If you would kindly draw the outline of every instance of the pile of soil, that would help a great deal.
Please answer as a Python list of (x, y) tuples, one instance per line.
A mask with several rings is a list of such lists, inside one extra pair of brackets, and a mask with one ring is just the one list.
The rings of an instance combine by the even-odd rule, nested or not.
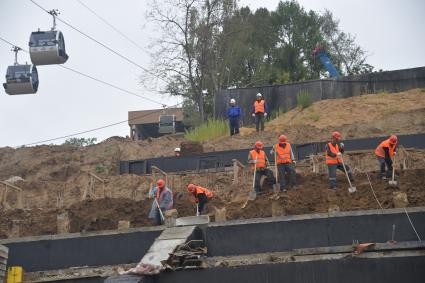
[[(299, 189), (279, 194), (279, 199), (273, 200), (274, 194), (270, 191), (266, 191), (254, 201), (249, 201), (245, 208), (241, 208), (246, 200), (247, 190), (239, 191), (237, 198), (233, 191), (218, 193), (215, 197), (207, 206), (208, 213), (213, 216), (216, 208), (226, 208), (227, 214), (227, 219), (246, 219), (272, 216), (272, 202), (282, 207), (283, 215), (291, 215), (326, 212), (332, 207), (337, 206), (339, 210), (344, 211), (372, 209), (379, 209), (379, 206), (373, 195), (365, 174), (355, 174), (357, 191), (354, 195), (347, 192), (348, 184), (342, 174), (338, 174), (338, 190), (328, 190), (328, 180), (326, 174), (304, 174), (298, 175)], [(104, 198), (106, 199), (87, 200), (74, 205), (65, 210), (52, 209), (48, 210), (20, 210), (0, 211), (0, 238), (6, 238), (12, 222), (20, 224), (20, 236), (27, 236), (51, 234), (56, 234), (56, 215), (67, 210), (70, 220), (70, 232), (96, 231), (103, 230), (116, 230), (119, 220), (127, 220), (131, 222), (131, 227), (153, 226), (153, 222), (147, 218), (152, 202), (148, 199), (138, 201), (121, 198)], [(407, 194), (410, 207), (425, 206), (425, 177), (424, 179), (425, 169), (401, 171), (398, 187), (392, 187), (388, 185), (388, 181), (379, 180), (377, 172), (371, 173), (373, 187), (379, 201), (385, 209), (394, 207), (393, 199), (394, 193), (403, 192)], [(179, 217), (195, 215), (195, 204), (191, 202), (188, 194), (178, 191), (175, 195), (175, 207), (178, 211)]]

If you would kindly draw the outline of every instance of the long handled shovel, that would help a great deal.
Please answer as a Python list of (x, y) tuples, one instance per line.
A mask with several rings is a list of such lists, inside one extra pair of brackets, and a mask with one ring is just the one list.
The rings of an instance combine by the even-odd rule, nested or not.
[(393, 167), (392, 172), (392, 178), (389, 182), (389, 185), (394, 187), (397, 186), (398, 183), (397, 182), (395, 179), (395, 164), (396, 158), (394, 157)]
[(156, 205), (159, 211), (162, 222), (166, 221), (165, 220), (163, 213), (159, 205), (157, 198), (155, 198)]
[(275, 166), (275, 170), (276, 184), (274, 192), (277, 193), (278, 193), (280, 189), (278, 169), (277, 158), (276, 148), (274, 151)]
[(341, 159), (341, 160), (344, 170), (345, 173), (350, 186), (348, 189), (349, 192), (352, 193), (353, 193), (357, 191), (356, 187), (352, 186), (352, 184), (347, 172), (346, 168), (342, 155), (341, 156), (340, 155)]

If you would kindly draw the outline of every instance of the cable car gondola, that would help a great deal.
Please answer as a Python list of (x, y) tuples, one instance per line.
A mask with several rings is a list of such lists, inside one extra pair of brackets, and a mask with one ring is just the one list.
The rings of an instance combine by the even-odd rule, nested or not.
[(6, 81), (3, 85), (6, 93), (10, 95), (25, 94), (32, 94), (37, 92), (39, 83), (37, 69), (35, 65), (25, 64), (20, 65), (17, 61), (17, 54), (20, 49), (19, 47), (15, 47), (11, 50), (15, 52), (15, 61), (14, 65), (8, 66), (6, 74)]
[(57, 10), (53, 10), (49, 12), (53, 17), (53, 28), (49, 31), (40, 31), (32, 32), (30, 37), (29, 46), (30, 55), (32, 63), (36, 65), (62, 64), (66, 62), (69, 56), (66, 54), (64, 37), (62, 33), (56, 29), (56, 16), (58, 15)]
[(175, 119), (176, 121), (175, 115), (166, 115), (164, 114), (159, 116), (159, 133), (162, 134), (174, 134), (175, 132)]

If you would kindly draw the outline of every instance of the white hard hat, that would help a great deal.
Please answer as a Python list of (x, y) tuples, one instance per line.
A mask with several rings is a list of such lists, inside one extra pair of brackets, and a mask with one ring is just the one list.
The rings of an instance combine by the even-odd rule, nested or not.
[(232, 98), (230, 101), (230, 103), (234, 104), (235, 103), (236, 103), (235, 99)]
[(180, 152), (182, 150), (178, 147), (173, 150), (176, 152)]
[(262, 94), (261, 93), (257, 93), (256, 96), (257, 97), (262, 97)]

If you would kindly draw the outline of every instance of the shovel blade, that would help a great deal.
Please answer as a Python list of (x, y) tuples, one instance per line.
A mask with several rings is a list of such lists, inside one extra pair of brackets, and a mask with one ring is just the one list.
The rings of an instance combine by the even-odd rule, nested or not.
[(257, 195), (255, 191), (251, 191), (248, 196), (248, 200), (252, 200), (251, 201), (255, 200)]
[(357, 191), (356, 187), (349, 187), (348, 189), (349, 193), (353, 193)]
[(390, 180), (389, 183), (390, 186), (397, 186), (397, 181)]

